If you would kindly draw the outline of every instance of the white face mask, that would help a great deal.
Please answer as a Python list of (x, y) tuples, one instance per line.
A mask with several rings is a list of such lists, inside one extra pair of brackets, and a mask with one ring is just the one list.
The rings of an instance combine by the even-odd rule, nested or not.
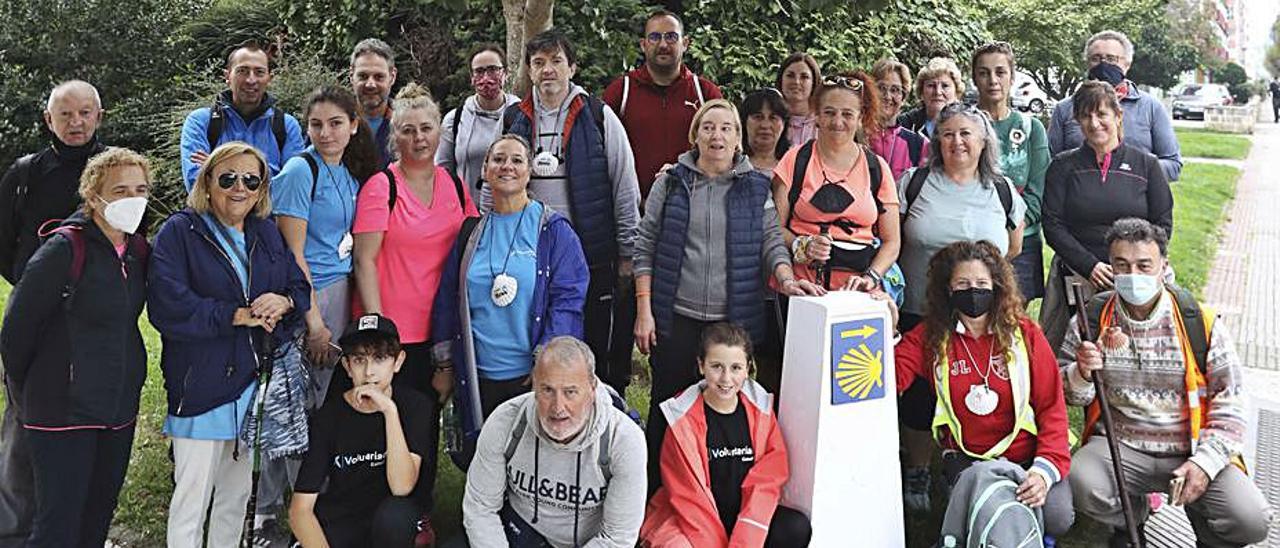
[(110, 226), (125, 233), (131, 234), (135, 233), (145, 213), (148, 201), (147, 197), (130, 197), (116, 200), (112, 202), (106, 202), (103, 198), (98, 198), (107, 204), (103, 211), (103, 217)]
[(1130, 274), (1120, 274), (1115, 276), (1115, 288), (1118, 295), (1126, 302), (1132, 305), (1139, 306), (1147, 304), (1155, 298), (1161, 289), (1160, 277), (1156, 275)]

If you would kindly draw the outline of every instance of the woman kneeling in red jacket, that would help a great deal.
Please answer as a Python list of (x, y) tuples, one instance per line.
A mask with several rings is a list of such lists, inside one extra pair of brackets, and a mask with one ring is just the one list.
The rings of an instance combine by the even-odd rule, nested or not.
[(807, 546), (811, 533), (809, 521), (801, 512), (778, 505), (782, 487), (789, 477), (788, 461), (782, 435), (773, 410), (773, 397), (750, 377), (754, 367), (750, 337), (741, 327), (727, 323), (716, 323), (703, 330), (698, 364), (703, 380), (661, 404), (662, 415), (649, 420), (665, 420), (669, 425), (661, 448), (660, 465), (662, 486), (650, 500), (640, 534), (642, 547), (716, 547)]

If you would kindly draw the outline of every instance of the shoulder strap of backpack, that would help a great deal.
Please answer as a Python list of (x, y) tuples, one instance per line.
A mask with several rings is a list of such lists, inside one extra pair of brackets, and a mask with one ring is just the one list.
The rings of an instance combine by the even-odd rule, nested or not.
[(447, 171), (454, 184), (455, 190), (460, 207), (465, 211), (466, 201), (466, 196), (464, 190), (464, 184), (462, 180), (455, 170), (451, 169)]
[(523, 436), (528, 427), (528, 422), (527, 415), (522, 408), (518, 413), (518, 418), (512, 431), (506, 448), (504, 452), (504, 462), (509, 462), (514, 455)]
[[(41, 225), (37, 232), (40, 237), (50, 237), (54, 235), (61, 235), (66, 238), (72, 249), (72, 258), (68, 270), (67, 281), (63, 289), (62, 295), (64, 308), (69, 309), (73, 297), (84, 270), (85, 260), (85, 247), (80, 227), (69, 225), (57, 225), (63, 221), (59, 219), (50, 219)], [(47, 229), (51, 225), (55, 225), (53, 229)]]
[(1009, 215), (1012, 211), (1013, 207), (1013, 200), (1012, 193), (1013, 183), (1006, 177), (999, 177), (994, 183), (995, 188), (999, 197), (1004, 213), (1006, 229), (1011, 231), (1016, 229), (1018, 226), (1009, 219)]
[(1207, 372), (1207, 360), (1209, 345), (1209, 331), (1206, 326), (1213, 321), (1206, 317), (1206, 313), (1194, 296), (1187, 290), (1178, 286), (1171, 285), (1167, 287), (1174, 297), (1181, 313), (1183, 322), (1196, 363), (1202, 375)]
[(810, 140), (804, 144), (798, 149), (797, 154), (793, 168), (792, 176), (788, 190), (788, 203), (791, 204), (792, 214), (788, 216), (787, 229), (791, 230), (791, 222), (794, 217), (794, 208), (799, 199), (803, 184), (806, 174), (808, 165), (812, 157), (814, 146), (814, 140)]
[(595, 119), (595, 123), (602, 139), (605, 139), (605, 132), (604, 111), (605, 105), (603, 101), (591, 95), (584, 95), (586, 102), (586, 107), (591, 109), (591, 112)]
[(312, 155), (306, 152), (303, 152), (298, 155), (302, 157), (307, 164), (310, 170), (312, 185), (310, 194), (311, 202), (315, 201), (318, 184), (319, 168), (318, 164)]
[(693, 83), (698, 101), (698, 107), (700, 108), (705, 102), (704, 92), (702, 88), (701, 79), (697, 74), (693, 74)]
[(210, 115), (206, 130), (206, 135), (210, 151), (217, 147), (224, 125), (224, 117), (223, 106), (216, 97), (210, 108)]
[(519, 103), (515, 103), (507, 106), (503, 110), (501, 118), (502, 134), (510, 133), (511, 128), (514, 124), (516, 115), (519, 110)]
[(882, 183), (883, 174), (880, 163), (879, 156), (866, 145), (861, 145), (866, 159), (868, 170), (871, 195), (879, 213), (884, 213), (885, 208), (879, 194)]
[(618, 427), (616, 423), (607, 428), (598, 445), (598, 465), (604, 478), (606, 486), (610, 483), (612, 478), (611, 463), (611, 443)]
[(922, 189), (924, 183), (928, 177), (930, 171), (928, 167), (919, 167), (914, 170), (906, 188), (905, 193), (906, 203), (900, 207), (901, 214), (905, 219), (916, 199), (919, 195)]
[(453, 124), (450, 130), (451, 132), (452, 141), (456, 151), (458, 141), (459, 129), (461, 122), (461, 118), (464, 112), (465, 102), (463, 106), (459, 106), (452, 110), (450, 114), (453, 114)]
[(21, 157), (14, 164), (15, 173), (18, 179), (13, 192), (11, 219), (15, 236), (20, 232), (18, 213), (25, 210), (27, 198), (32, 180), (36, 154), (32, 153)]
[(287, 130), (285, 124), (284, 112), (277, 104), (271, 107), (273, 112), (271, 122), (272, 132), (275, 138), (280, 153), (282, 156), (287, 142)]
[[(457, 244), (460, 248), (465, 248), (472, 234), (480, 221), (480, 217), (476, 216), (464, 217), (456, 240)], [(458, 260), (461, 264), (463, 253), (458, 253)]]
[(393, 210), (397, 199), (398, 190), (396, 180), (393, 172), (390, 166), (386, 166), (382, 171), (388, 182), (388, 211)]
[(620, 117), (625, 115), (625, 111), (628, 103), (630, 87), (630, 82), (629, 75), (623, 74), (623, 85), (622, 96), (618, 114)]

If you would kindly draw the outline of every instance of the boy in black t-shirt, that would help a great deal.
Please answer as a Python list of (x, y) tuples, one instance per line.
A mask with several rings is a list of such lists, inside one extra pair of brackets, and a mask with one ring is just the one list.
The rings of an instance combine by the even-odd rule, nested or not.
[(419, 519), (430, 511), (436, 464), (434, 402), (417, 391), (400, 387), (393, 390), (390, 383), (405, 359), (394, 322), (379, 314), (366, 315), (349, 324), (339, 341), (343, 354), (341, 362), (355, 385), (339, 398), (330, 398), (311, 420), (310, 445), (296, 480), (290, 510), (290, 526), (303, 547), (321, 546), (342, 547), (350, 546), (411, 547), (418, 532)]

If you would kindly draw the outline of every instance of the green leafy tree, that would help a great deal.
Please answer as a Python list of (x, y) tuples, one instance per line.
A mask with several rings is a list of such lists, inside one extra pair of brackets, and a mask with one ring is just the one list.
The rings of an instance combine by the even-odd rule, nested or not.
[(1229, 91), (1233, 99), (1236, 104), (1247, 104), (1254, 91), (1250, 85), (1248, 77), (1244, 68), (1233, 62), (1226, 64), (1223, 68), (1218, 70), (1213, 73), (1213, 78), (1215, 82), (1227, 85)]

